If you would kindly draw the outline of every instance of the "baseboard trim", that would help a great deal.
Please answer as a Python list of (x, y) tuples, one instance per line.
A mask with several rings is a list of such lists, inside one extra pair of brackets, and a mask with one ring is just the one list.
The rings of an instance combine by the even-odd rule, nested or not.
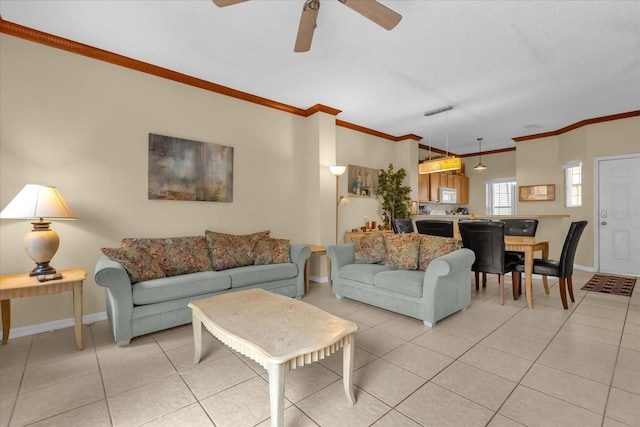
[(323, 276), (321, 277), (310, 275), (309, 277), (310, 281), (313, 281), (319, 283), (328, 283), (329, 281), (327, 276)]
[[(75, 325), (74, 318), (68, 318), (59, 320), (21, 327), (10, 329), (9, 335), (10, 339), (33, 335), (40, 333), (47, 332), (74, 326)], [(82, 324), (84, 325), (107, 319), (106, 312), (100, 312), (98, 313), (84, 315), (82, 319)]]

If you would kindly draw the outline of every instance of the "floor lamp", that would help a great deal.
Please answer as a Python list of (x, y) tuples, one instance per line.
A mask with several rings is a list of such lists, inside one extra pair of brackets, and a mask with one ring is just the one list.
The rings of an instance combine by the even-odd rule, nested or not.
[(329, 167), (330, 171), (336, 178), (336, 197), (337, 201), (336, 206), (336, 212), (335, 217), (336, 221), (335, 232), (335, 243), (338, 244), (338, 210), (339, 206), (345, 206), (350, 202), (347, 198), (343, 196), (338, 197), (339, 191), (339, 179), (342, 174), (347, 170), (345, 166), (334, 165)]

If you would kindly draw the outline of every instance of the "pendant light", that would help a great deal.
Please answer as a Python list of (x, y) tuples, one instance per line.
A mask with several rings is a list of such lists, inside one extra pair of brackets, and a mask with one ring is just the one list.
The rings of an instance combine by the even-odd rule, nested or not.
[[(440, 108), (425, 113), (424, 115), (429, 118), (429, 160), (423, 162), (418, 165), (418, 174), (426, 174), (454, 170), (458, 170), (462, 167), (460, 158), (453, 157), (449, 157), (448, 148), (448, 111), (452, 110), (454, 106), (448, 106)], [(430, 124), (431, 120), (431, 116), (447, 111), (446, 120), (446, 153), (445, 157), (431, 160), (431, 128)]]
[(483, 138), (481, 137), (477, 138), (477, 139), (479, 143), (479, 160), (478, 164), (474, 166), (474, 170), (483, 170), (487, 169), (487, 166), (482, 163), (481, 159), (482, 149), (481, 145)]

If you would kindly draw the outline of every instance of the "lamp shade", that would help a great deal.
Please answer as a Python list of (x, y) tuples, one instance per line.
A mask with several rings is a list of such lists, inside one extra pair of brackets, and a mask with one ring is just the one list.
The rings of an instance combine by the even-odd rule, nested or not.
[(335, 165), (329, 167), (331, 173), (337, 177), (341, 176), (346, 170), (346, 166)]
[(427, 174), (436, 172), (440, 172), (453, 170), (457, 170), (461, 169), (461, 159), (454, 157), (447, 157), (438, 159), (426, 161), (419, 164), (419, 174)]
[(57, 219), (76, 219), (74, 214), (61, 196), (56, 187), (40, 185), (27, 184), (0, 213), (0, 218), (5, 219), (36, 219), (40, 218)]

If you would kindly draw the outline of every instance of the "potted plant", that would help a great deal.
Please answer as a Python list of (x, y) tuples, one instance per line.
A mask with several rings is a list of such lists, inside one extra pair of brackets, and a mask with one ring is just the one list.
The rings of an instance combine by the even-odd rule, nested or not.
[(383, 229), (390, 229), (391, 221), (396, 218), (406, 218), (410, 217), (411, 208), (410, 187), (403, 184), (407, 174), (403, 167), (394, 172), (393, 163), (389, 163), (387, 170), (379, 169), (378, 184), (376, 194), (382, 198), (381, 207), (383, 211), (382, 219), (383, 219)]

